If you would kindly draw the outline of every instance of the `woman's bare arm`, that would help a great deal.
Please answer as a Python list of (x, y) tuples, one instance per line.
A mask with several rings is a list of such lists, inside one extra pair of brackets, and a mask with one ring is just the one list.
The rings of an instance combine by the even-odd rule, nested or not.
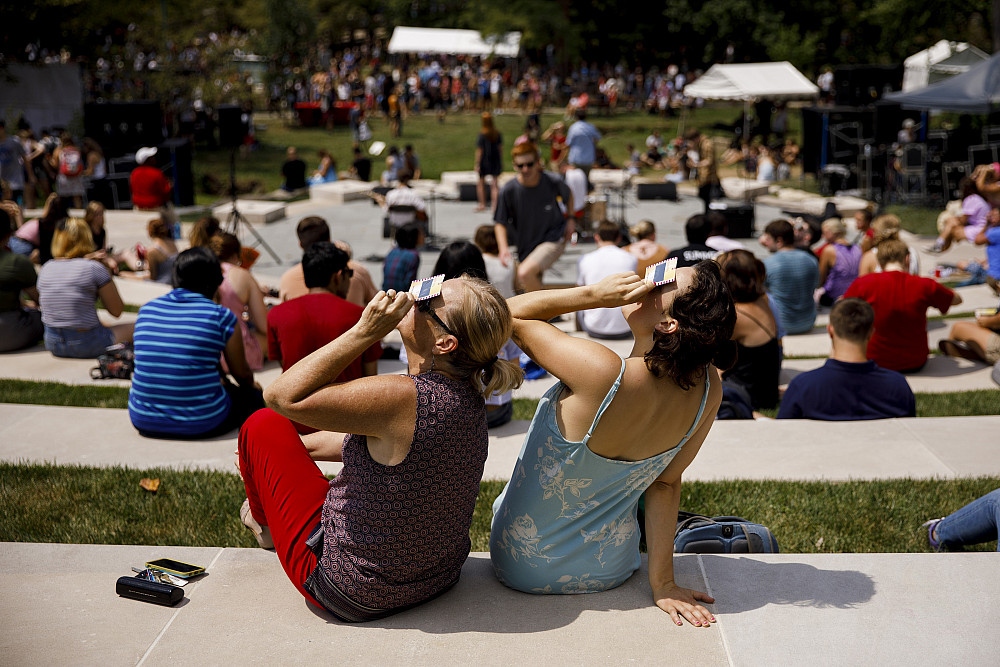
[[(681, 617), (696, 626), (707, 627), (715, 620), (714, 615), (698, 602), (713, 603), (715, 599), (705, 593), (678, 586), (674, 579), (673, 556), (673, 546), (679, 506), (682, 474), (694, 458), (713, 424), (714, 411), (703, 417), (703, 422), (666, 469), (645, 492), (645, 516), (649, 574), (649, 582), (656, 605), (668, 613), (675, 624), (682, 625)], [(714, 403), (717, 407), (719, 398)]]
[(98, 294), (106, 310), (114, 317), (119, 317), (125, 308), (121, 297), (113, 280), (107, 283), (98, 289)]
[(380, 291), (367, 306), (359, 322), (347, 332), (293, 365), (268, 386), (264, 394), (268, 406), (284, 416), (317, 429), (399, 440), (412, 433), (416, 404), (416, 390), (411, 380), (400, 375), (388, 375), (360, 378), (351, 382), (335, 384), (335, 380), (346, 367), (376, 341), (380, 340), (391, 331), (413, 305), (413, 297), (405, 292), (397, 294), (392, 290), (393, 297)]
[(513, 317), (522, 320), (537, 320), (546, 321), (560, 315), (581, 310), (602, 307), (617, 307), (638, 301), (652, 289), (653, 285), (646, 282), (632, 271), (612, 275), (595, 284), (563, 289), (534, 291), (513, 297), (507, 300)]

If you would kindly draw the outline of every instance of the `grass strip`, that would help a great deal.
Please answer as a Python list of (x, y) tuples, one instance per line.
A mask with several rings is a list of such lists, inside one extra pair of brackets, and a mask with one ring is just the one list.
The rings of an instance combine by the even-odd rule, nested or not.
[[(244, 495), (242, 483), (234, 473), (196, 470), (108, 468), (0, 463), (0, 505), (6, 509), (0, 518), (0, 541), (58, 543), (254, 547), (256, 543), (237, 517)], [(681, 508), (710, 515), (735, 514), (771, 527), (784, 553), (889, 552), (924, 552), (929, 550), (921, 522), (945, 515), (1000, 486), (1000, 476), (948, 480), (890, 480), (837, 482), (753, 481), (685, 482), (682, 488)], [(485, 480), (482, 484), (470, 532), (473, 551), (487, 551), (492, 504), (505, 482)], [(161, 486), (155, 494), (140, 489), (139, 480), (146, 477), (160, 480)], [(974, 549), (988, 552), (996, 547), (985, 544)]]
[[(53, 382), (42, 382), (14, 379), (0, 379), (0, 403), (66, 406), (77, 407), (127, 408), (128, 388), (118, 386), (82, 385), (70, 385)], [(977, 416), (1000, 414), (1000, 394), (994, 389), (939, 393), (916, 393), (917, 417)], [(538, 399), (515, 398), (513, 409), (513, 420), (530, 420), (534, 414)], [(760, 411), (765, 415), (773, 417), (777, 414), (777, 409)]]
[(104, 386), (96, 383), (89, 385), (75, 385), (44, 381), (35, 381), (16, 379), (0, 379), (0, 403), (64, 406), (69, 407), (90, 407), (127, 409), (129, 388), (120, 386)]

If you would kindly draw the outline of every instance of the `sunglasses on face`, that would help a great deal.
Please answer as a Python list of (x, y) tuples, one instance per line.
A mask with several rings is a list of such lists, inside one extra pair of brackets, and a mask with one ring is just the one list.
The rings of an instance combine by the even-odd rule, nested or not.
[(514, 163), (514, 167), (517, 169), (521, 169), (532, 168), (536, 165), (536, 161), (529, 161), (531, 162)]
[(454, 332), (450, 328), (436, 313), (430, 305), (430, 299), (419, 301), (416, 305), (417, 311), (428, 314), (445, 332), (460, 340), (459, 336)]

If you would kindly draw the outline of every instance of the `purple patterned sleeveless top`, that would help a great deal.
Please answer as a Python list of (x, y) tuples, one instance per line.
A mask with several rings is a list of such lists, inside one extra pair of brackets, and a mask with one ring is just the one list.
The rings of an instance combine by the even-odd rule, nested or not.
[(836, 299), (843, 295), (851, 284), (858, 276), (862, 252), (860, 247), (855, 245), (843, 245), (835, 242), (836, 257), (834, 265), (830, 270), (826, 281), (823, 286), (826, 293), (831, 299)]
[(417, 391), (416, 425), (410, 450), (400, 465), (388, 466), (375, 462), (368, 452), (366, 436), (348, 435), (343, 446), (343, 471), (332, 481), (322, 512), (324, 548), (319, 564), (331, 584), (353, 601), (371, 608), (386, 610), (416, 604), (431, 597), (455, 583), (471, 548), (469, 530), (489, 447), (484, 400), (468, 382), (451, 379), (435, 372), (411, 376)]

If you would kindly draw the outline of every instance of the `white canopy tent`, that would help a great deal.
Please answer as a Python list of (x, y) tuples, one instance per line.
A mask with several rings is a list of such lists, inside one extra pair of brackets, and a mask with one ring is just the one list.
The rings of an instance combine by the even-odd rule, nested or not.
[(904, 62), (903, 92), (907, 92), (919, 89), (948, 77), (966, 72), (971, 66), (988, 59), (989, 55), (976, 47), (969, 44), (945, 40), (941, 40), (932, 46), (908, 57)]
[(492, 36), (484, 40), (479, 32), (474, 30), (407, 27), (395, 27), (388, 46), (389, 53), (415, 53), (488, 56), (517, 57), (520, 49), (521, 32), (513, 32), (500, 36)]
[(686, 96), (712, 100), (734, 100), (749, 101), (756, 98), (762, 98), (776, 100), (807, 99), (817, 97), (820, 89), (788, 62), (772, 62), (764, 63), (715, 64), (706, 73), (684, 88), (683, 92)]

